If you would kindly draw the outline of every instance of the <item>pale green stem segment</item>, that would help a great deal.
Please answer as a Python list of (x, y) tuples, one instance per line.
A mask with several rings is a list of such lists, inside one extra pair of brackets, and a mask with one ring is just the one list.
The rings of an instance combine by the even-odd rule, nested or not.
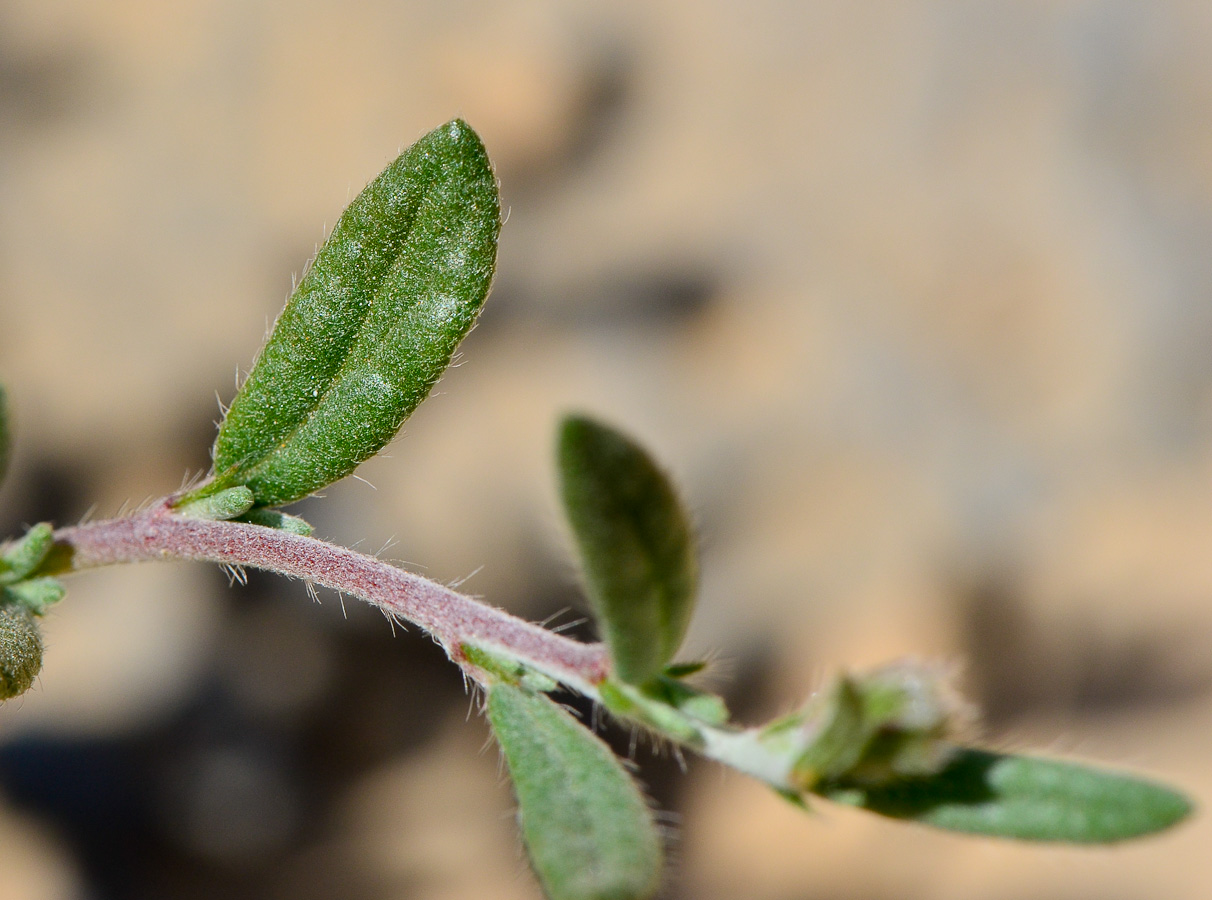
[(565, 711), (543, 695), (500, 682), (488, 688), (487, 714), (503, 751), (516, 792), (521, 827), (532, 864), (549, 900), (643, 900), (654, 895), (659, 886), (663, 863), (661, 841), (649, 809), (637, 785), (608, 747)]
[(221, 425), (214, 449), (214, 482), (183, 498), (183, 502), (241, 484), (251, 489), (257, 507), (273, 507), (293, 502), (345, 476), (389, 442), (449, 364), (459, 342), (471, 328), (489, 290), (494, 270), (500, 213), (495, 177), (480, 139), (466, 123), (456, 119), (421, 138), (371, 182), (346, 209), (288, 303)]
[(633, 440), (612, 428), (582, 416), (568, 416), (560, 428), (557, 453), (563, 503), (579, 551), (589, 599), (611, 653), (617, 679), (639, 685), (658, 675), (680, 647), (694, 607), (698, 570), (693, 535), (687, 515), (671, 483), (651, 457)]

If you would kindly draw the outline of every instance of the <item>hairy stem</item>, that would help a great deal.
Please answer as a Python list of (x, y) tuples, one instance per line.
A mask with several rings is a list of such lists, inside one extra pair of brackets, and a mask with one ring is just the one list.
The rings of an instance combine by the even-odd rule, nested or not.
[[(180, 516), (172, 509), (176, 497), (169, 497), (130, 517), (93, 522), (55, 531), (55, 547), (43, 568), (44, 575), (66, 574), (108, 565), (155, 560), (192, 560), (256, 568), (303, 579), (361, 599), (426, 630), (471, 678), (487, 686), (494, 675), (478, 668), (462, 649), (470, 645), (518, 662), (600, 703), (600, 687), (611, 672), (605, 645), (579, 643), (378, 559), (313, 538), (251, 524)], [(786, 761), (774, 758), (759, 742), (756, 729), (713, 728), (699, 722), (692, 723), (694, 738), (661, 728), (659, 724), (615, 710), (615, 714), (783, 789), (788, 787)]]
[(54, 574), (64, 574), (107, 565), (154, 560), (193, 560), (256, 568), (302, 579), (357, 597), (422, 628), (444, 647), (451, 659), (479, 681), (483, 676), (466, 658), (461, 648), (468, 643), (505, 653), (582, 693), (595, 694), (595, 687), (608, 674), (609, 662), (603, 645), (575, 642), (432, 581), (375, 558), (316, 539), (251, 524), (190, 518), (173, 513), (171, 497), (133, 516), (63, 528), (55, 531)]

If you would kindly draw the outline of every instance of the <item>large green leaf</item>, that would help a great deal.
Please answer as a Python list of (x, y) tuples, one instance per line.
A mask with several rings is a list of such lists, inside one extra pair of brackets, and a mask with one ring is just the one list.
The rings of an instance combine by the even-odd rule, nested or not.
[(1188, 799), (1166, 787), (1128, 775), (1060, 761), (964, 749), (937, 775), (896, 781), (875, 788), (834, 783), (817, 789), (826, 797), (891, 817), (916, 821), (949, 830), (1025, 840), (1088, 843), (1114, 842), (1162, 830), (1182, 820), (1192, 810)]
[(494, 271), (500, 211), (494, 174), (479, 138), (467, 124), (457, 119), (422, 137), (370, 183), (346, 209), (288, 303), (223, 422), (213, 451), (216, 480), (186, 501), (238, 485), (248, 485), (258, 507), (273, 507), (295, 501), (346, 475), (389, 442), (449, 364), (456, 347), (473, 324), (487, 294)]
[(692, 613), (697, 583), (697, 564), (692, 529), (672, 484), (650, 456), (631, 439), (610, 427), (579, 415), (565, 418), (559, 431), (558, 458), (563, 502), (580, 554), (590, 600), (610, 650), (618, 679), (639, 684), (659, 674), (679, 648)]
[(487, 711), (495, 736), (503, 749), (518, 800), (520, 822), (531, 862), (550, 900), (641, 900), (652, 896), (659, 886), (662, 864), (661, 842), (649, 810), (637, 786), (605, 744), (549, 699), (502, 682), (489, 688)]

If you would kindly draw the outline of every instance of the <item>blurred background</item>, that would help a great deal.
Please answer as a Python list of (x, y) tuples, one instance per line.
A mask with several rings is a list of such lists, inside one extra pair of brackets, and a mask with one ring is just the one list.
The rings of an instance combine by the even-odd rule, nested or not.
[[(833, 670), (911, 656), (949, 660), (984, 711), (984, 740), (1140, 769), (1212, 803), (1212, 5), (1178, 0), (931, 2), (357, 2), (4, 0), (0, 5), (0, 374), (16, 410), (16, 459), (0, 498), (0, 534), (40, 520), (116, 515), (207, 467), (215, 419), (308, 258), (349, 199), (406, 144), (457, 114), (479, 130), (496, 165), (508, 214), (494, 295), (455, 368), (383, 457), (299, 509), (325, 538), (385, 556), (529, 617), (573, 624), (583, 613), (555, 501), (550, 455), (555, 417), (569, 407), (592, 411), (640, 436), (676, 474), (701, 528), (705, 585), (686, 654), (717, 658), (710, 681), (749, 722), (795, 708)], [(253, 573), (244, 588), (205, 566), (155, 565), (80, 576), (45, 624), (48, 659), (36, 689), (0, 710), (0, 898), (538, 898), (513, 828), (511, 795), (457, 672), (432, 643), (354, 602)], [(1046, 900), (1207, 898), (1212, 879), (1212, 823), (1205, 814), (1169, 835), (1109, 849), (1033, 848), (935, 833), (824, 805), (805, 816), (754, 782), (692, 758), (685, 771), (641, 742), (635, 757), (672, 829), (669, 898)]]

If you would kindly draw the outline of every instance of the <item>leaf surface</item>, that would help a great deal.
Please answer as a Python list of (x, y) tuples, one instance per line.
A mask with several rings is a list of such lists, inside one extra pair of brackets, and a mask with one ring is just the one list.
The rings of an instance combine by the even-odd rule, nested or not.
[(1182, 820), (1192, 811), (1188, 799), (1166, 787), (1129, 775), (1062, 761), (965, 749), (959, 752), (947, 767), (933, 776), (899, 781), (876, 788), (837, 784), (818, 789), (825, 797), (894, 818), (911, 820), (954, 831), (1025, 840), (1082, 843), (1109, 843), (1160, 831)]
[(345, 476), (389, 442), (449, 364), (457, 346), (473, 324), (490, 288), (501, 219), (495, 178), (481, 140), (465, 122), (455, 120), (431, 132), (407, 149), (360, 193), (342, 215), (291, 298), (222, 423), (213, 452), (215, 480), (185, 501), (238, 485), (250, 487), (258, 507), (275, 507), (298, 500)]
[(669, 479), (638, 443), (614, 429), (583, 416), (568, 416), (562, 423), (557, 447), (563, 504), (579, 551), (590, 600), (611, 652), (617, 678), (638, 685), (659, 674), (679, 648), (693, 611), (698, 571), (693, 534), (685, 511)]
[(533, 867), (549, 900), (641, 900), (652, 896), (658, 888), (662, 866), (662, 846), (649, 809), (638, 787), (608, 747), (550, 699), (502, 682), (490, 687), (486, 712), (505, 756), (518, 800), (520, 824)]

